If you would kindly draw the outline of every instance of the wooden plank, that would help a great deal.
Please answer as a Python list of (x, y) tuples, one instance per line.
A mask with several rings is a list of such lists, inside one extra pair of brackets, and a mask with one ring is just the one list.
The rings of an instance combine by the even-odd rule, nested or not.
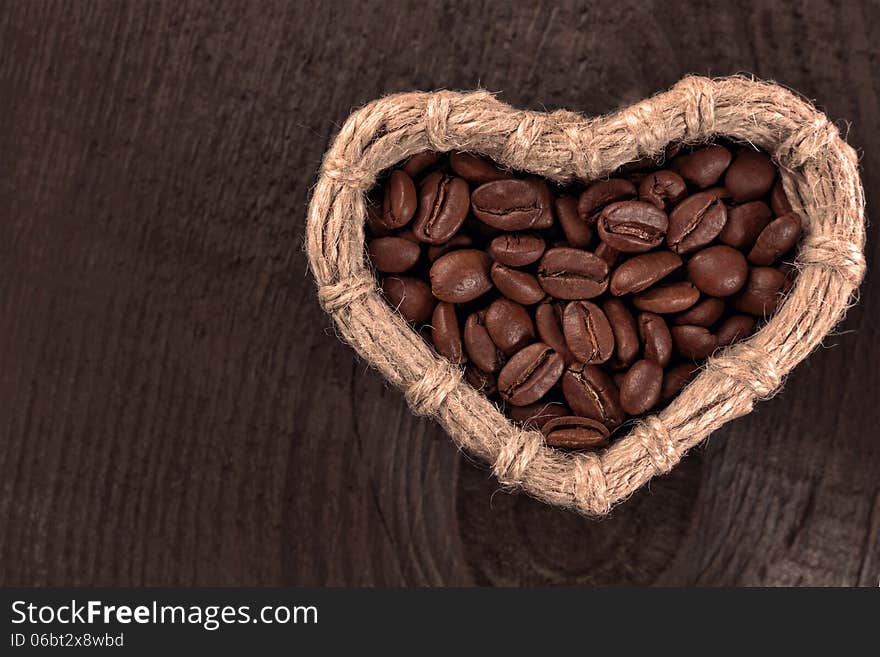
[[(878, 186), (877, 79), (880, 10), (875, 2), (755, 3), (743, 11), (721, 1), (680, 5), (623, 0), (613, 3), (428, 3), (413, 11), (383, 3), (7, 3), (0, 7), (0, 545), (0, 584), (177, 585), (759, 584), (871, 585), (880, 579), (880, 427), (877, 278), (869, 274), (859, 304), (828, 343), (793, 374), (782, 395), (719, 432), (671, 475), (655, 482), (603, 521), (593, 522), (499, 491), (488, 472), (465, 459), (434, 424), (410, 416), (403, 400), (335, 338), (314, 297), (301, 246), (309, 189), (328, 141), (351, 109), (384, 93), (413, 89), (486, 87), (516, 106), (603, 113), (665, 88), (687, 72), (721, 75), (745, 70), (796, 88), (850, 127), (849, 140), (861, 151), (869, 203)], [(868, 245), (869, 264), (880, 255), (873, 233)]]

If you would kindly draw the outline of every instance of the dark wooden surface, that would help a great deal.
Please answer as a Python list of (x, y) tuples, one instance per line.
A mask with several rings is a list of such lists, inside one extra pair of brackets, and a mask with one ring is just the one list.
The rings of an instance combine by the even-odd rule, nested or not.
[[(880, 578), (880, 281), (870, 271), (858, 304), (835, 335), (792, 375), (781, 395), (711, 437), (672, 474), (651, 484), (603, 521), (590, 521), (499, 490), (487, 471), (468, 462), (435, 424), (411, 417), (402, 398), (336, 339), (317, 303), (301, 249), (309, 190), (326, 144), (351, 109), (384, 93), (414, 89), (487, 87), (515, 106), (603, 113), (669, 86), (685, 73), (754, 73), (798, 89), (849, 128), (849, 139), (861, 152), (870, 213), (880, 184), (880, 139), (877, 132), (880, 7), (877, 2), (770, 2), (742, 10), (730, 2), (484, 3), (183, 3), (33, 2), (18, 0), (0, 7), (0, 583), (31, 585), (367, 585), (752, 584), (877, 585)], [(873, 233), (868, 242), (869, 267), (880, 253)]]

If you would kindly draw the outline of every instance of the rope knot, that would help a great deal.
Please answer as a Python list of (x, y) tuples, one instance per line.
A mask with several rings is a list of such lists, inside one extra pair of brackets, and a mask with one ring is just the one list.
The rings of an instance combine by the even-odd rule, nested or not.
[(515, 429), (515, 433), (501, 448), (496, 458), (493, 468), (493, 472), (497, 479), (504, 485), (513, 486), (520, 484), (525, 472), (534, 458), (540, 453), (544, 446), (543, 436), (539, 432), (520, 429)]
[(329, 284), (321, 286), (318, 291), (319, 302), (327, 314), (334, 314), (347, 307), (369, 294), (375, 292), (373, 282), (368, 279), (360, 278), (348, 278)]
[(608, 496), (607, 483), (600, 455), (594, 451), (574, 456), (574, 469), (573, 494), (575, 506), (578, 510), (587, 515), (606, 515), (612, 506)]
[(770, 398), (782, 383), (782, 377), (778, 372), (778, 364), (773, 356), (766, 351), (754, 348), (747, 341), (728, 348), (722, 356), (710, 359), (707, 365), (707, 369), (728, 376), (738, 385), (750, 391), (754, 397), (761, 399)]
[(370, 171), (352, 163), (342, 158), (336, 158), (332, 159), (325, 159), (321, 172), (323, 176), (328, 178), (334, 182), (341, 185), (352, 188), (357, 191), (367, 191), (372, 187), (375, 181), (375, 177)]
[(436, 151), (445, 152), (454, 148), (454, 144), (450, 143), (449, 128), (449, 117), (452, 110), (452, 95), (447, 92), (436, 92), (429, 97), (425, 110), (425, 133), (431, 148)]
[(808, 240), (802, 245), (798, 255), (797, 262), (804, 265), (818, 265), (839, 274), (853, 287), (858, 287), (864, 277), (866, 266), (865, 256), (859, 246), (849, 241), (832, 239), (817, 236)]
[(522, 111), (517, 129), (509, 134), (503, 153), (503, 161), (514, 169), (525, 169), (529, 161), (532, 149), (535, 144), (543, 133), (546, 119), (546, 115)]
[(683, 110), (685, 125), (685, 133), (682, 138), (686, 141), (701, 141), (715, 132), (715, 114), (714, 83), (708, 78), (697, 76), (688, 76), (676, 85), (676, 89), (683, 91), (687, 97)]
[(437, 414), (449, 396), (459, 384), (461, 379), (461, 372), (449, 365), (442, 363), (438, 364), (426, 370), (423, 376), (408, 387), (405, 392), (405, 397), (414, 414), (422, 416), (432, 416)]
[(681, 456), (664, 423), (657, 415), (651, 415), (644, 419), (634, 430), (640, 442), (652, 463), (657, 474), (666, 474), (679, 462)]
[(588, 153), (592, 146), (592, 133), (587, 122), (575, 113), (565, 110), (556, 110), (550, 116), (550, 120), (567, 143), (567, 149), (570, 154), (572, 164), (576, 177), (585, 178), (589, 177), (589, 162)]
[(655, 107), (650, 100), (634, 106), (624, 111), (623, 119), (632, 139), (638, 147), (638, 157), (652, 156), (661, 151), (669, 141), (667, 126), (663, 119), (662, 114), (658, 114)]
[(824, 153), (831, 144), (839, 138), (839, 133), (835, 125), (828, 121), (824, 116), (820, 115), (811, 122), (801, 126), (790, 135), (777, 146), (774, 153), (775, 159), (786, 166), (796, 169), (801, 167), (810, 160)]
[[(594, 147), (594, 136), (591, 123), (584, 121), (577, 115), (573, 115), (570, 120), (566, 119), (560, 126), (561, 131), (567, 141), (574, 170), (577, 177), (583, 180), (591, 180), (597, 178), (602, 173), (601, 152)], [(554, 116), (562, 113), (557, 111)]]

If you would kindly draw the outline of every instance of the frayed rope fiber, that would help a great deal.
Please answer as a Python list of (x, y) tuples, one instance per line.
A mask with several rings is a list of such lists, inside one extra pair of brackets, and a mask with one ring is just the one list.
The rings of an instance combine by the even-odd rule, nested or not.
[[(864, 274), (864, 198), (855, 151), (842, 140), (836, 127), (811, 105), (783, 87), (742, 77), (719, 78), (685, 77), (671, 89), (611, 115), (589, 120), (568, 110), (545, 113), (516, 110), (483, 91), (396, 94), (374, 101), (350, 115), (326, 154), (309, 209), (306, 249), (322, 306), (333, 318), (341, 338), (404, 393), (415, 413), (434, 417), (462, 449), (490, 464), (502, 485), (520, 488), (542, 501), (593, 516), (603, 515), (654, 476), (670, 471), (688, 450), (726, 422), (751, 412), (754, 401), (772, 396), (787, 373), (818, 345), (844, 314)], [(717, 135), (751, 143), (770, 153), (781, 169), (785, 193), (804, 221), (805, 235), (795, 264), (800, 269), (796, 284), (771, 320), (757, 334), (709, 359), (702, 373), (666, 409), (635, 424), (628, 434), (600, 453), (567, 453), (546, 447), (540, 433), (515, 426), (486, 398), (462, 380), (461, 371), (437, 355), (382, 298), (364, 252), (365, 195), (382, 171), (422, 150), (459, 150), (485, 154), (503, 165), (559, 181), (595, 180), (636, 159), (660, 154), (669, 142), (705, 143)]]

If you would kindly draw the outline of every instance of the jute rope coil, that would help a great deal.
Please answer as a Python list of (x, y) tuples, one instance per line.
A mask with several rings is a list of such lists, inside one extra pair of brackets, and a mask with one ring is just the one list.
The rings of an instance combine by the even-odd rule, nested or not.
[[(405, 93), (382, 98), (351, 114), (327, 152), (309, 210), (307, 249), (321, 304), (333, 318), (339, 333), (363, 358), (403, 391), (414, 413), (435, 417), (460, 448), (492, 465), (495, 476), (506, 486), (519, 487), (540, 500), (591, 515), (602, 515), (657, 474), (667, 473), (687, 451), (727, 421), (751, 412), (755, 400), (772, 396), (786, 374), (810, 353), (841, 318), (864, 274), (864, 199), (855, 151), (840, 138), (837, 128), (807, 102), (777, 85), (739, 77), (712, 79), (688, 76), (669, 90), (619, 112), (592, 120), (568, 111), (545, 113), (516, 110), (485, 92)], [(560, 181), (598, 179), (630, 161), (660, 153), (670, 141), (705, 142), (717, 134), (752, 143), (771, 154), (783, 171), (783, 186), (793, 206), (804, 218), (805, 234), (797, 261), (797, 283), (770, 322), (752, 337), (710, 358), (700, 375), (666, 409), (635, 424), (627, 434), (601, 453), (566, 453), (545, 447), (541, 433), (520, 428), (507, 420), (492, 403), (462, 380), (462, 372), (443, 359), (382, 299), (364, 254), (365, 193), (383, 170), (424, 149), (484, 153), (504, 165)]]

